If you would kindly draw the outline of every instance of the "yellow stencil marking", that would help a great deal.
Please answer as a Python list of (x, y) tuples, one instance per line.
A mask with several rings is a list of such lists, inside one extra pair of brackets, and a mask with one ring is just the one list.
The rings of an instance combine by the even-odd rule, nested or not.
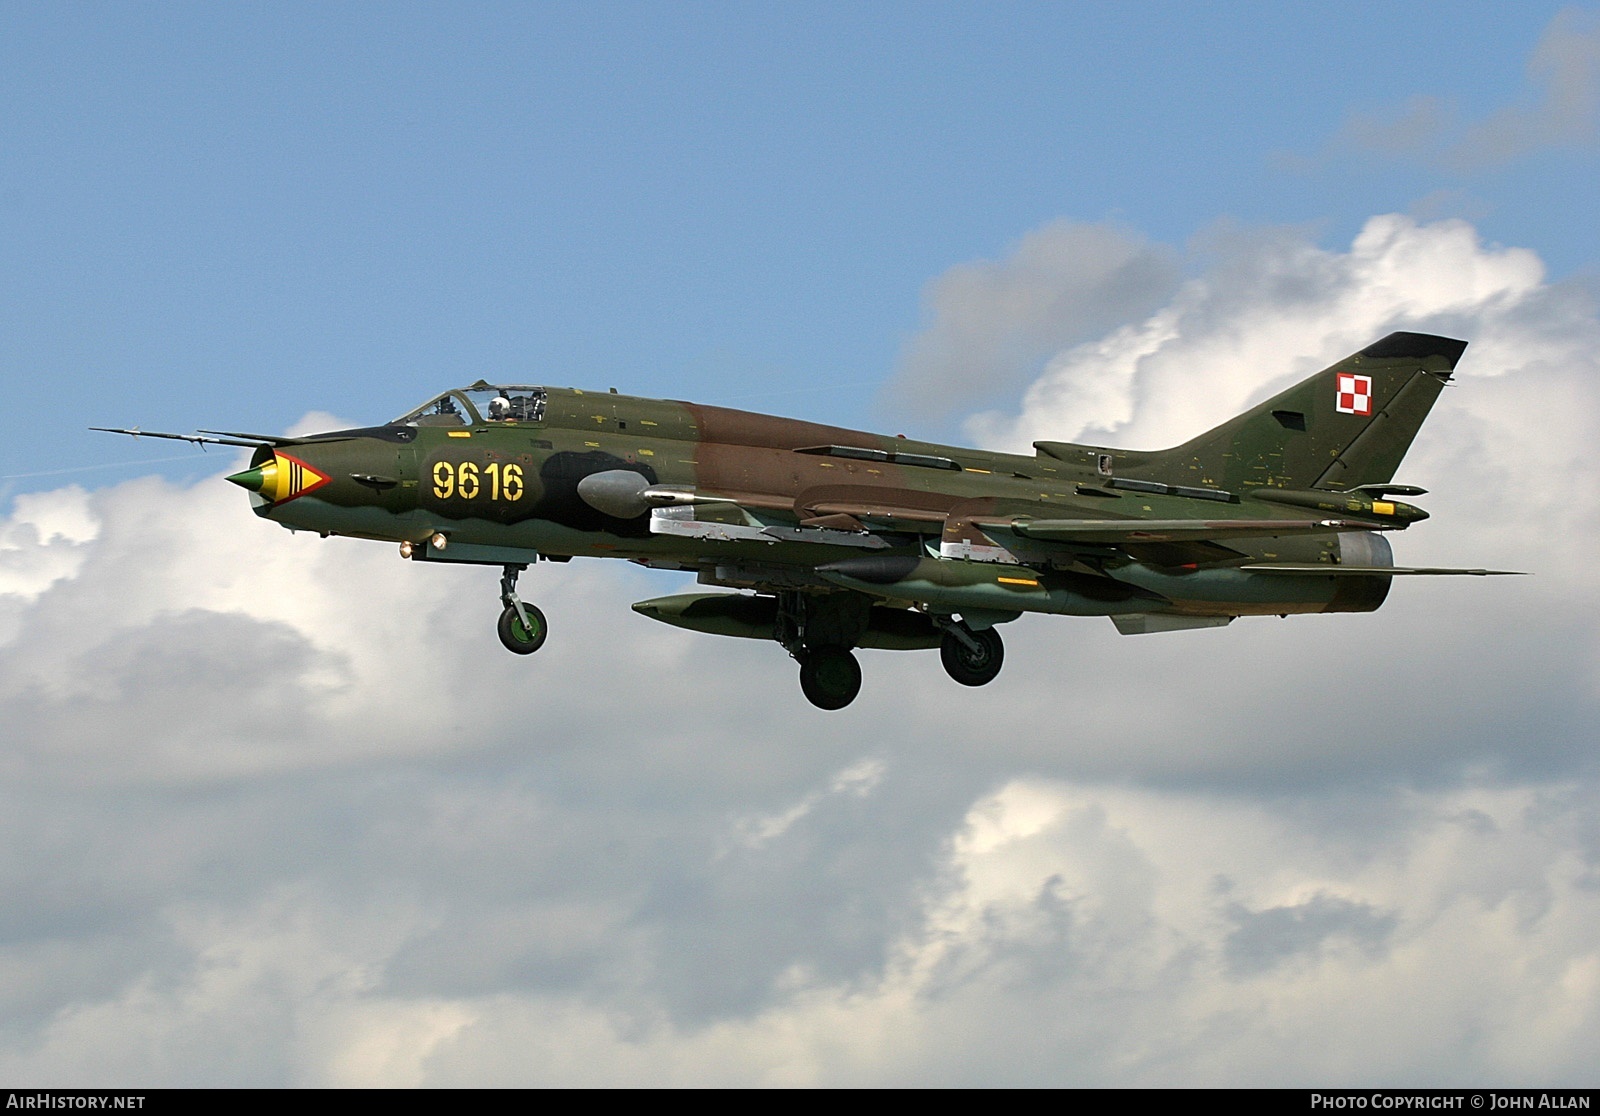
[(1037, 587), (1040, 583), (1036, 580), (1032, 580), (1020, 578), (1000, 576), (996, 578), (1000, 584), (1030, 586), (1028, 587)]
[(1392, 502), (1380, 501), (1374, 501), (1372, 506), (1374, 514), (1385, 515), (1391, 515), (1395, 514), (1395, 506)]
[(487, 495), (490, 500), (513, 502), (521, 499), (524, 492), (523, 466), (515, 463), (491, 462), (481, 468), (474, 462), (463, 462), (458, 465), (448, 461), (437, 461), (432, 468), (433, 494), (437, 499), (447, 500), (457, 496), (465, 500), (474, 500), (484, 493), (484, 480), (487, 479)]
[(470, 431), (449, 431), (447, 436), (454, 438), (470, 438), (472, 435)]
[(476, 499), (479, 493), (479, 468), (474, 462), (464, 462), (457, 468), (457, 491), (463, 499), (471, 500)]

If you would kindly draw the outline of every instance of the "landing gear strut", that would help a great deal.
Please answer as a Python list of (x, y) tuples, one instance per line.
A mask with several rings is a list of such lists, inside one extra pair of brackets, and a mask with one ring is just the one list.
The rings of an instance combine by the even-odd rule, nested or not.
[(541, 648), (548, 636), (548, 624), (542, 611), (532, 604), (521, 601), (515, 594), (517, 578), (527, 566), (518, 564), (504, 565), (501, 583), (501, 599), (505, 607), (499, 618), (497, 630), (501, 642), (508, 650), (518, 654), (531, 654)]
[(962, 622), (951, 621), (945, 624), (940, 646), (941, 661), (946, 671), (952, 679), (963, 685), (976, 687), (992, 682), (1002, 669), (1004, 654), (1003, 642), (998, 631), (992, 627), (975, 632)]
[(870, 622), (871, 601), (857, 594), (837, 593), (818, 594), (789, 591), (779, 593), (774, 636), (800, 665), (800, 685), (805, 698), (819, 708), (830, 711), (845, 708), (860, 694), (863, 673), (851, 650)]

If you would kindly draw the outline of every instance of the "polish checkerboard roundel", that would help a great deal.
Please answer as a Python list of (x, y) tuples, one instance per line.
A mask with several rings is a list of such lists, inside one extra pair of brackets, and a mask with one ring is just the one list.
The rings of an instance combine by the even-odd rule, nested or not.
[(1337, 376), (1337, 387), (1336, 410), (1340, 413), (1368, 416), (1372, 413), (1372, 396), (1371, 377), (1340, 372)]

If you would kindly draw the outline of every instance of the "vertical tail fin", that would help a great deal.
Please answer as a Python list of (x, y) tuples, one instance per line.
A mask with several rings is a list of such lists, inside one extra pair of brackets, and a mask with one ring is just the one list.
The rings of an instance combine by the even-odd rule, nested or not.
[(1468, 344), (1463, 341), (1419, 333), (1395, 332), (1206, 433), (1176, 448), (1147, 455), (1128, 474), (1176, 484), (1195, 484), (1237, 491), (1260, 487), (1342, 490), (1389, 482)]

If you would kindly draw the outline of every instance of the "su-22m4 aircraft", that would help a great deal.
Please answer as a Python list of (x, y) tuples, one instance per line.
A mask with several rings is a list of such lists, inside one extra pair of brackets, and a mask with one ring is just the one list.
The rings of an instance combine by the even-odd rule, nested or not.
[(515, 594), (518, 575), (536, 561), (606, 556), (696, 574), (700, 584), (728, 590), (661, 597), (632, 605), (643, 616), (699, 632), (777, 641), (799, 663), (803, 694), (821, 709), (842, 709), (858, 695), (862, 676), (853, 649), (939, 649), (945, 670), (958, 683), (978, 687), (996, 678), (1004, 655), (998, 626), (1029, 612), (1110, 618), (1124, 635), (1223, 626), (1240, 616), (1374, 611), (1398, 574), (1484, 574), (1502, 571), (1396, 567), (1385, 535), (1428, 517), (1400, 499), (1425, 490), (1391, 483), (1401, 460), (1467, 345), (1462, 340), (1395, 332), (1187, 443), (1165, 451), (1130, 451), (1040, 440), (1032, 457), (944, 446), (710, 406), (567, 389), (482, 382), (443, 394), (385, 425), (294, 438), (207, 430), (193, 436), (112, 431), (255, 448), (249, 468), (226, 479), (250, 492), (256, 514), (292, 529), (396, 543), (406, 559), (502, 567), (499, 638), (514, 653), (531, 654), (546, 642), (546, 617)]

